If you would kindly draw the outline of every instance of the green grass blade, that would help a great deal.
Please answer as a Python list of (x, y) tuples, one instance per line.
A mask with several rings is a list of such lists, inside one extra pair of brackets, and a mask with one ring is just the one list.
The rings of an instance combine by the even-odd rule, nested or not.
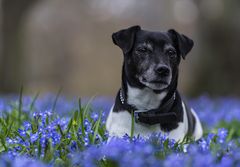
[(101, 116), (102, 112), (101, 111), (100, 116), (97, 121), (96, 124), (94, 131), (94, 133), (92, 139), (92, 143), (94, 144), (95, 139), (98, 132), (101, 120)]
[(134, 133), (134, 120), (135, 122), (134, 117), (134, 111), (132, 111), (131, 114), (131, 119), (132, 117), (131, 124), (131, 132), (130, 137), (132, 140)]
[(85, 135), (84, 122), (84, 114), (81, 104), (81, 99), (80, 97), (78, 102), (79, 104), (79, 111), (80, 117), (79, 122), (80, 120), (81, 130), (84, 137)]
[(40, 94), (40, 92), (37, 92), (37, 93), (34, 97), (30, 105), (30, 112), (33, 111), (33, 107), (34, 107), (36, 101)]
[(12, 121), (7, 129), (6, 134), (6, 136), (9, 136), (10, 132), (11, 134), (12, 127), (14, 123), (14, 121)]
[(62, 88), (59, 89), (53, 104), (52, 108), (52, 112), (56, 111), (55, 110), (58, 99), (62, 91)]
[(84, 106), (83, 117), (85, 118), (87, 113), (90, 109), (90, 105), (96, 96), (93, 96), (89, 99), (91, 100), (88, 100), (87, 104)]
[[(8, 150), (8, 146), (7, 148), (5, 142), (6, 140), (4, 136), (0, 136), (1, 145), (4, 147), (4, 151), (7, 151)], [(0, 152), (1, 154), (1, 150)]]
[(62, 137), (64, 137), (65, 136), (62, 130), (60, 125), (58, 124), (57, 126), (59, 130)]
[(67, 128), (66, 135), (68, 134), (72, 126), (73, 120), (74, 119), (71, 119), (68, 124)]
[(21, 86), (19, 98), (18, 112), (18, 123), (20, 126), (21, 122), (22, 108), (22, 102), (23, 90), (23, 86)]

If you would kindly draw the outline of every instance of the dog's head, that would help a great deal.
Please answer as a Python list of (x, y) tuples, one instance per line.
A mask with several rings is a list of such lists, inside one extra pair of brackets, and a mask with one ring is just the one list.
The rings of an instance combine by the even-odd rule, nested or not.
[(193, 46), (193, 41), (186, 36), (179, 33), (172, 29), (165, 32), (153, 32), (149, 31), (141, 30), (140, 26), (134, 26), (129, 28), (121, 30), (117, 32), (112, 34), (112, 38), (114, 43), (122, 49), (124, 56), (124, 70), (131, 79), (138, 83), (142, 85), (150, 88), (154, 90), (163, 90), (167, 88), (171, 83), (173, 78), (177, 75), (178, 71), (178, 66), (182, 57), (184, 59)]

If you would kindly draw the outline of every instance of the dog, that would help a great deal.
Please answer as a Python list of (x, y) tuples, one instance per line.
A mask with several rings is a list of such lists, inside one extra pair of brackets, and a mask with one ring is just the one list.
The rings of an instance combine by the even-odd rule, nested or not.
[(114, 44), (121, 48), (124, 57), (122, 69), (122, 83), (115, 99), (115, 103), (112, 107), (106, 121), (106, 128), (108, 131), (110, 136), (116, 136), (121, 137), (127, 134), (130, 136), (133, 123), (134, 120), (133, 135), (147, 137), (154, 133), (168, 134), (168, 138), (173, 139), (176, 141), (182, 141), (186, 135), (190, 136), (196, 140), (200, 139), (203, 132), (201, 123), (197, 115), (194, 110), (188, 107), (181, 97), (177, 89), (178, 77), (178, 69), (181, 59), (185, 59), (187, 54), (190, 52), (194, 44), (190, 38), (171, 29), (166, 32), (157, 32), (142, 30), (140, 26), (137, 25), (124, 29), (112, 34), (112, 39)]

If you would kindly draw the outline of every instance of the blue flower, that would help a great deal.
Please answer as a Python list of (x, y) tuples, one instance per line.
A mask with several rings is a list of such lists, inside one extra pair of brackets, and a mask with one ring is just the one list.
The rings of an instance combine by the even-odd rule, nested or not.
[(168, 146), (169, 148), (173, 149), (176, 143), (177, 142), (173, 139), (169, 139)]
[(192, 159), (192, 165), (190, 166), (199, 167), (206, 167), (215, 166), (215, 158), (210, 154), (212, 153), (206, 152), (204, 154), (198, 153), (192, 155), (188, 155), (188, 158), (189, 160)]
[(221, 128), (219, 129), (218, 130), (218, 134), (217, 132), (218, 139), (217, 137), (218, 142), (222, 144), (223, 143), (224, 143), (228, 134), (228, 132), (225, 128)]
[(39, 119), (40, 118), (42, 114), (38, 112), (34, 112), (33, 115), (33, 116), (35, 119)]
[(89, 119), (85, 119), (84, 122), (84, 126), (86, 130), (86, 131), (90, 131), (92, 127), (91, 123), (87, 120)]
[(220, 162), (217, 166), (222, 167), (229, 167), (234, 166), (234, 162), (232, 158), (225, 156), (223, 157), (222, 158)]
[(50, 110), (45, 110), (44, 114), (48, 117), (49, 117), (53, 115), (53, 112)]
[(23, 137), (26, 137), (26, 131), (21, 129), (18, 129), (19, 134)]
[(84, 146), (88, 146), (90, 143), (90, 141), (88, 137), (84, 137)]
[(37, 134), (39, 133), (34, 133), (36, 134), (31, 134), (30, 137), (30, 141), (33, 143), (38, 140), (39, 135)]
[(168, 156), (164, 162), (164, 166), (167, 167), (181, 167), (185, 166), (185, 159), (183, 155), (179, 154), (173, 154), (169, 156)]
[(45, 165), (41, 162), (37, 161), (36, 160), (25, 157), (18, 157), (15, 159), (14, 160), (12, 164), (14, 164), (11, 166), (16, 167), (47, 167), (47, 165)]
[(203, 152), (205, 152), (209, 150), (209, 145), (206, 140), (202, 138), (203, 139), (200, 139), (198, 143), (200, 148)]
[(10, 144), (14, 144), (15, 143), (13, 139), (7, 137), (6, 140), (7, 143)]
[(148, 144), (144, 144), (144, 147), (142, 149), (143, 153), (149, 155), (147, 154), (152, 154), (154, 151), (154, 149), (152, 145)]
[(52, 132), (50, 136), (51, 136), (52, 140), (52, 144), (55, 145), (60, 143), (61, 139), (61, 135), (55, 131), (53, 132)]
[(212, 133), (209, 133), (206, 140), (207, 144), (210, 145), (213, 139), (216, 135)]
[(73, 153), (74, 152), (77, 150), (77, 142), (76, 141), (72, 141), (70, 145), (70, 149)]
[(24, 121), (23, 124), (23, 126), (25, 130), (26, 131), (31, 129), (31, 125), (28, 121)]
[(94, 112), (91, 113), (91, 118), (95, 121), (97, 121), (99, 117), (98, 113)]

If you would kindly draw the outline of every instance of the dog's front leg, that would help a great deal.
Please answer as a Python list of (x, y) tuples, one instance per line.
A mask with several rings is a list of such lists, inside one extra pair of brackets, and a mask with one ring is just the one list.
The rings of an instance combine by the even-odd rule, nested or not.
[(108, 117), (106, 123), (106, 129), (108, 130), (110, 137), (115, 136), (121, 137), (125, 135), (126, 134), (130, 135), (131, 131), (131, 116), (129, 112), (125, 111), (117, 112), (113, 112), (113, 110), (111, 109)]

